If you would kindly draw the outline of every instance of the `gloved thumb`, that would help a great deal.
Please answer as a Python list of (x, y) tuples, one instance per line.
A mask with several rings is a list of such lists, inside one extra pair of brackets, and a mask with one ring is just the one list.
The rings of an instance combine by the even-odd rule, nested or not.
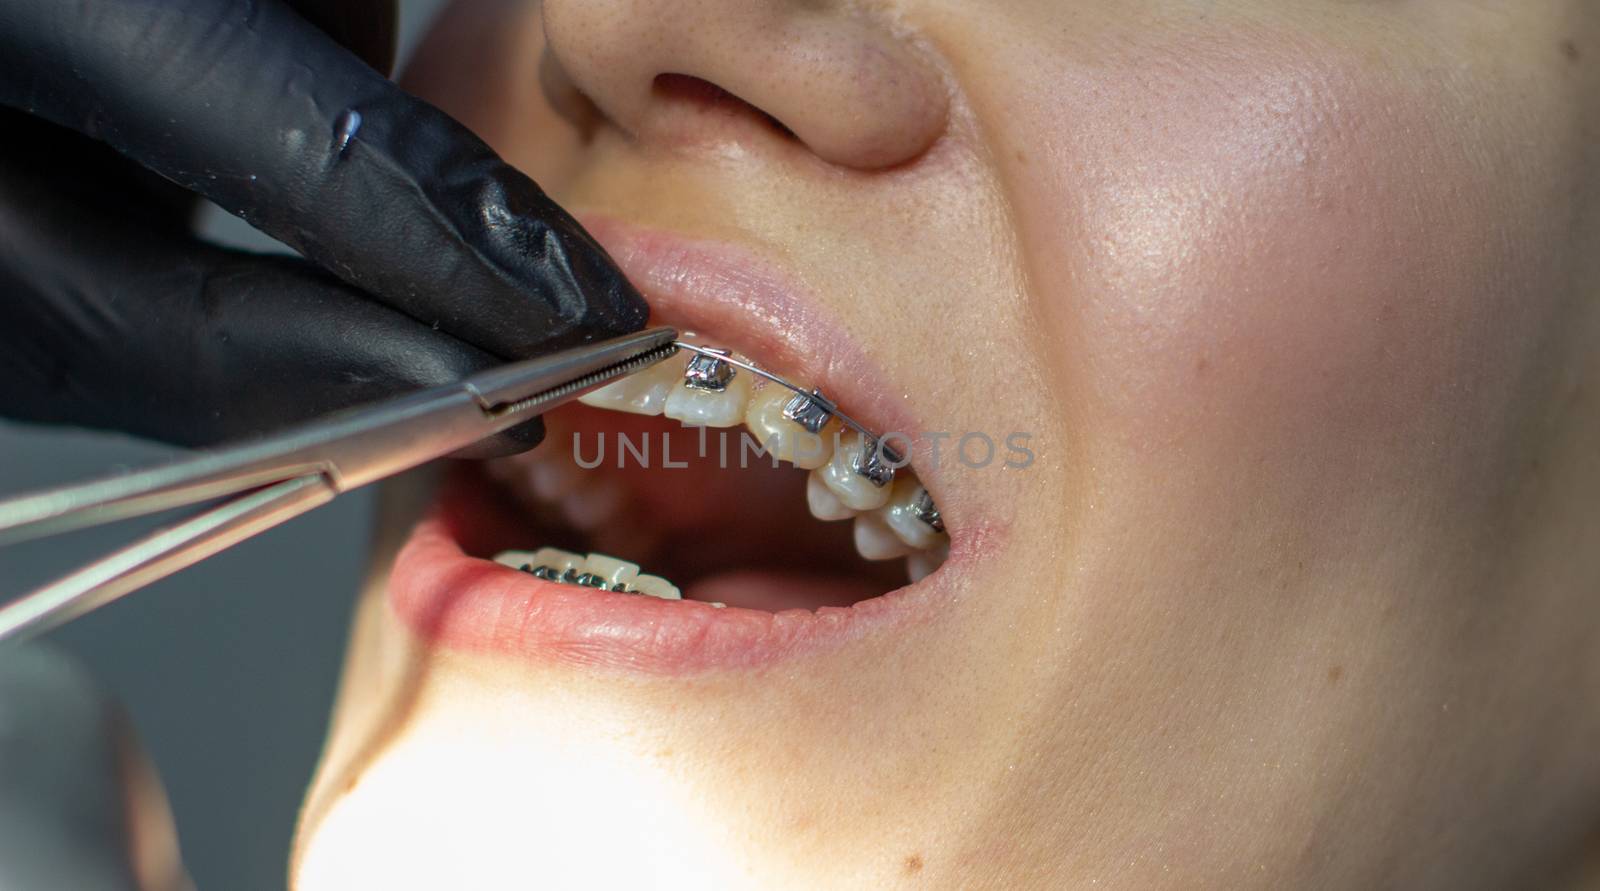
[(80, 664), (59, 650), (41, 645), (0, 648), (0, 888), (22, 891), (69, 888), (84, 891), (180, 891), (193, 888), (182, 867), (168, 803), (153, 766), (138, 745), (125, 712), (103, 692)]

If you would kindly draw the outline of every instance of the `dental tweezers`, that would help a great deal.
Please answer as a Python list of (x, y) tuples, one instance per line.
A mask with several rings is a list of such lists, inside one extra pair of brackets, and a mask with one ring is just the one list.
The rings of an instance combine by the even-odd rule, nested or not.
[(657, 328), (491, 369), (458, 382), (343, 412), (241, 445), (201, 453), (170, 464), (0, 501), (0, 546), (222, 499), (221, 503), (148, 535), (47, 585), (0, 606), (0, 642), (38, 635), (332, 500), (335, 496), (453, 453), (553, 409), (615, 379), (646, 368), (676, 353), (677, 330)]

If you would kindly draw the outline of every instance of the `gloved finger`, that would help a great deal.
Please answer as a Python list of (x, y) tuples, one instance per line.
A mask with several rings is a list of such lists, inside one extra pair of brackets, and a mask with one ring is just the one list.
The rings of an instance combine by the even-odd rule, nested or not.
[[(186, 446), (203, 446), (275, 431), (283, 426), (414, 390), (454, 382), (501, 361), (372, 301), (301, 260), (213, 251), (176, 260), (164, 268), (141, 268), (122, 283), (95, 282), (90, 290), (74, 287), (41, 299), (12, 301), (0, 307), (0, 388), (4, 393), (0, 411), (14, 419), (112, 429)], [(456, 456), (482, 458), (513, 454), (536, 446), (543, 437), (543, 423), (536, 418)]]
[(72, 5), (53, 0), (10, 0), (0, 11), (0, 99), (96, 137), (180, 184), (200, 192), (391, 307), (504, 358), (523, 357), (556, 347), (641, 328), (648, 314), (643, 301), (592, 239), (540, 190), (450, 117), (402, 91), (277, 0), (165, 0), (90, 0)]
[(83, 668), (59, 650), (33, 645), (0, 648), (0, 886), (9, 889), (81, 889), (85, 891), (174, 891), (191, 887), (182, 867), (168, 803), (153, 767), (138, 745), (126, 715), (98, 687)]
[[(0, 169), (0, 291), (11, 297), (0, 302), (0, 413), (18, 419), (114, 429), (182, 445), (206, 445), (279, 429), (285, 425), (407, 391), (453, 382), (500, 360), (378, 303), (299, 258), (255, 255), (216, 248), (159, 228), (49, 200), (48, 186), (24, 182)], [(542, 437), (542, 423), (535, 420), (481, 444), (463, 458), (524, 452)]]
[[(109, 147), (82, 134), (17, 109), (0, 107), (0, 131), (8, 136), (0, 145), (0, 163), (22, 167), (35, 177), (47, 178), (58, 193), (79, 203), (126, 215), (135, 213), (152, 224), (189, 230), (199, 197)], [(300, 14), (381, 71), (392, 64), (396, 31), (396, 0), (288, 0)]]

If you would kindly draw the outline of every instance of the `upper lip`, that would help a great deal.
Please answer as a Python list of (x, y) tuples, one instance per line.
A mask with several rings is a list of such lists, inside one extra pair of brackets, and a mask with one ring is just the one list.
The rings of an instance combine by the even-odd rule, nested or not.
[(882, 434), (892, 431), (914, 436), (920, 427), (903, 402), (888, 395), (903, 389), (819, 305), (812, 295), (756, 252), (724, 242), (700, 241), (627, 224), (606, 215), (577, 213), (578, 217), (651, 302), (652, 322), (707, 333), (710, 340), (733, 338), (726, 345), (753, 357), (758, 364), (804, 386), (816, 386), (858, 420)]
[[(459, 517), (443, 504), (402, 549), (391, 577), (391, 597), (402, 617), (419, 633), (447, 644), (503, 650), (528, 658), (565, 660), (637, 671), (672, 673), (761, 664), (817, 646), (856, 637), (869, 628), (898, 623), (922, 612), (912, 603), (946, 584), (938, 573), (915, 586), (845, 608), (773, 613), (734, 608), (719, 610), (631, 595), (572, 590), (463, 553), (457, 545)], [(771, 265), (749, 251), (724, 243), (692, 240), (598, 216), (578, 216), (650, 301), (654, 322), (704, 333), (803, 386), (815, 385), (875, 432), (915, 432), (905, 407), (886, 398), (885, 373), (814, 302)], [(918, 474), (938, 499), (930, 479), (937, 467)], [(960, 548), (953, 536), (951, 563), (960, 559)]]

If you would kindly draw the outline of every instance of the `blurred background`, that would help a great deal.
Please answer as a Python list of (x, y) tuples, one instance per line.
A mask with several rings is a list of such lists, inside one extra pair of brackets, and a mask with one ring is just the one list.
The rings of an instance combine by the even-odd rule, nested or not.
[[(168, 789), (189, 871), (201, 891), (285, 888), (288, 847), (300, 801), (315, 765), (333, 696), (353, 598), (363, 571), (372, 503), (371, 492), (358, 492), (81, 619), (50, 636), (81, 659), (127, 708)], [(162, 460), (171, 450), (122, 437), (0, 423), (0, 497)], [(0, 557), (0, 597), (35, 586), (122, 542), (140, 527), (130, 524), (6, 550)], [(204, 214), (202, 230), (217, 241), (258, 250), (286, 250), (213, 206)], [(401, 63), (445, 0), (402, 0)]]

